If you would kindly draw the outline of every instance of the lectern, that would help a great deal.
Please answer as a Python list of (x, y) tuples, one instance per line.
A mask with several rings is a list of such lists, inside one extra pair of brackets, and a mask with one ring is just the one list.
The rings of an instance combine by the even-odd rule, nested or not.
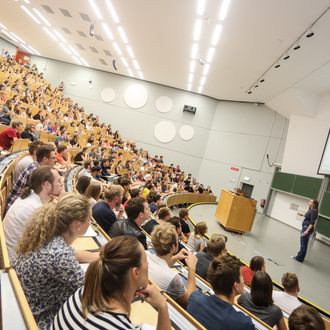
[(251, 231), (251, 230), (256, 212), (256, 206), (257, 202), (256, 200), (237, 195), (233, 192), (225, 190), (222, 190), (216, 211), (215, 215), (219, 222), (228, 230), (235, 231), (233, 232), (243, 233)]

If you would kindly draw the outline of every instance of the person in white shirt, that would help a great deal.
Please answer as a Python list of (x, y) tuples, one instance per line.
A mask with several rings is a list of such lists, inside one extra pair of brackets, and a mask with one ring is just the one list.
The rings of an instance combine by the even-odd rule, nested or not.
[[(149, 250), (147, 254), (149, 266), (149, 277), (160, 289), (164, 291), (174, 300), (183, 307), (186, 308), (190, 294), (196, 290), (195, 277), (195, 272), (197, 260), (197, 257), (190, 252), (182, 248), (178, 254), (178, 237), (176, 229), (174, 225), (170, 223), (165, 223), (154, 227), (151, 237), (153, 248), (156, 254), (152, 254)], [(182, 259), (185, 259), (188, 269), (188, 275), (187, 284), (185, 287), (183, 280), (178, 273), (171, 269), (175, 262)]]
[(44, 144), (43, 141), (37, 140), (29, 144), (29, 155), (21, 159), (17, 164), (15, 168), (13, 178), (13, 182), (16, 182), (21, 173), (32, 163), (37, 159), (36, 154), (37, 150), (40, 146)]
[(50, 201), (55, 197), (58, 197), (63, 194), (63, 180), (58, 171), (48, 166), (42, 166), (35, 169), (32, 173), (29, 180), (29, 187), (27, 187), (21, 192), (20, 196), (9, 209), (4, 219), (3, 223), (6, 243), (10, 260), (14, 255), (14, 248), (24, 232), (26, 224), (29, 219), (38, 208)]
[(296, 274), (291, 272), (288, 272), (283, 275), (282, 280), (282, 284), (284, 288), (284, 292), (274, 291), (272, 296), (274, 301), (274, 304), (278, 306), (290, 314), (298, 307), (302, 304), (298, 299), (299, 285), (298, 278)]

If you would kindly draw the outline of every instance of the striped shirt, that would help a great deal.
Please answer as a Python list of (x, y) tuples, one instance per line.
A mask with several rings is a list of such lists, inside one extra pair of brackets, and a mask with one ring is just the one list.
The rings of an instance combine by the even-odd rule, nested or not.
[(142, 329), (132, 324), (127, 315), (123, 314), (112, 313), (107, 311), (97, 315), (95, 314), (88, 313), (86, 321), (83, 315), (81, 309), (81, 297), (83, 290), (83, 286), (72, 295), (62, 307), (56, 316), (50, 330), (67, 329)]

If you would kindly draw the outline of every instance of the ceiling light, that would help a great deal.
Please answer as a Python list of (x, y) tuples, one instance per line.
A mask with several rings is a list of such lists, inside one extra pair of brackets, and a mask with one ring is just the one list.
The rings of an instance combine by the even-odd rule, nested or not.
[(71, 52), (61, 43), (58, 44), (67, 52), (67, 53), (71, 55)]
[(252, 93), (251, 89), (249, 92), (248, 90), (248, 94), (252, 94)]
[(207, 63), (204, 67), (203, 71), (203, 75), (206, 76), (207, 76), (207, 75), (209, 71), (210, 65), (208, 64)]
[(113, 45), (116, 51), (119, 56), (122, 56), (122, 53), (117, 43), (114, 42)]
[(19, 6), (34, 20), (37, 24), (41, 24), (39, 20), (23, 5)]
[(214, 56), (215, 51), (215, 47), (214, 49), (213, 47), (209, 49), (207, 57), (206, 62), (211, 62)]
[(141, 71), (137, 71), (138, 75), (139, 75), (140, 79), (144, 79), (143, 73)]
[(198, 41), (200, 37), (201, 34), (202, 22), (200, 19), (197, 19), (195, 22), (194, 30), (194, 34), (193, 39), (196, 41)]
[(14, 36), (14, 38), (18, 39), (20, 41), (24, 44), (25, 44), (25, 41), (24, 41), (14, 33), (12, 32), (9, 33), (13, 36)]
[(33, 8), (33, 11), (41, 18), (44, 23), (50, 27), (51, 27), (51, 25), (39, 11), (35, 8)]
[(279, 62), (278, 61), (274, 67), (276, 68), (279, 68), (280, 66)]
[(40, 56), (41, 54), (32, 47), (28, 45), (27, 47), (34, 53)]
[(89, 0), (89, 2), (94, 11), (94, 12), (98, 18), (98, 19), (102, 20), (103, 18), (99, 10), (94, 1), (95, 0)]
[(203, 89), (203, 86), (199, 86), (198, 91), (198, 93), (201, 93)]
[(199, 0), (197, 6), (197, 15), (203, 15), (205, 7), (205, 0)]
[(203, 86), (204, 86), (206, 79), (205, 75), (204, 77), (203, 75), (200, 81), (200, 85)]
[(58, 33), (54, 28), (53, 31), (58, 37), (60, 39), (66, 44), (67, 42), (65, 38), (63, 37), (62, 36), (60, 33)]
[(136, 60), (132, 60), (132, 62), (136, 70), (141, 70), (141, 69), (137, 61)]
[(224, 20), (227, 14), (230, 3), (230, 0), (223, 0), (219, 14), (219, 20)]
[(296, 42), (295, 47), (292, 49), (296, 50), (300, 49), (301, 46), (300, 46), (298, 42)]
[(90, 36), (92, 36), (93, 37), (95, 33), (94, 32), (95, 24), (91, 24), (90, 27), (90, 31), (89, 32)]
[(312, 31), (312, 27), (311, 29), (310, 27), (309, 32), (306, 36), (306, 38), (310, 38), (310, 37), (314, 36), (314, 32)]
[(196, 44), (193, 44), (192, 48), (192, 52), (191, 55), (192, 59), (196, 59), (198, 50), (198, 44), (194, 43)]
[(127, 70), (130, 76), (133, 77), (134, 77), (133, 72), (128, 68)]
[(260, 86), (257, 84), (253, 86), (256, 88), (258, 88)]
[(187, 88), (190, 92), (192, 85), (192, 83), (189, 83), (187, 87)]
[(30, 4), (30, 1), (28, 0), (24, 0), (25, 3)]
[(121, 57), (121, 59), (123, 63), (126, 68), (128, 67), (128, 64), (125, 58), (123, 57)]
[(265, 81), (264, 77), (263, 79), (262, 77), (259, 82), (262, 83)]
[(135, 58), (134, 54), (131, 47), (132, 46), (126, 45), (126, 48), (128, 53), (131, 58)]
[(188, 71), (193, 72), (195, 71), (196, 61), (192, 60), (190, 63), (190, 70)]
[(117, 14), (112, 4), (109, 0), (106, 0), (106, 4), (110, 13), (112, 16), (113, 20), (117, 23), (119, 23), (118, 15)]
[(218, 24), (217, 24), (215, 28), (212, 36), (211, 43), (212, 45), (216, 45), (219, 41), (220, 35), (222, 29), (222, 25)]
[(84, 60), (81, 56), (80, 59), (84, 65), (89, 67), (89, 65), (85, 60), (85, 58)]
[(107, 35), (110, 40), (114, 40), (114, 38), (109, 28), (106, 23), (102, 22), (101, 24)]
[(7, 30), (7, 27), (5, 26), (1, 23), (0, 22), (0, 27), (1, 27), (6, 30)]
[(199, 54), (198, 59), (199, 64), (203, 66), (205, 63), (204, 59), (200, 56), (202, 55), (200, 55)]
[(122, 27), (120, 26), (118, 26), (118, 30), (122, 40), (126, 45), (128, 42), (126, 35)]
[(2, 30), (2, 33), (6, 35), (14, 41), (17, 42), (19, 41), (16, 39), (10, 34), (4, 30), (2, 28), (1, 32)]
[(28, 53), (31, 53), (31, 50), (27, 48), (24, 44), (20, 44), (20, 46), (28, 51)]
[(56, 41), (58, 41), (58, 39), (53, 35), (55, 34), (53, 34), (45, 27), (43, 27), (43, 29), (50, 37)]
[(93, 87), (93, 83), (91, 79), (88, 83), (89, 83), (89, 88), (92, 89)]
[(289, 56), (288, 53), (285, 53), (285, 57), (284, 55), (283, 60), (286, 60), (290, 58), (290, 54)]
[(116, 71), (118, 70), (116, 61), (115, 58), (112, 62), (113, 66)]
[(82, 63), (74, 56), (71, 57), (80, 65), (82, 65)]
[(80, 56), (76, 50), (70, 45), (68, 45), (68, 47), (76, 56)]
[(190, 73), (188, 77), (188, 82), (191, 83), (192, 83), (193, 79), (193, 73)]

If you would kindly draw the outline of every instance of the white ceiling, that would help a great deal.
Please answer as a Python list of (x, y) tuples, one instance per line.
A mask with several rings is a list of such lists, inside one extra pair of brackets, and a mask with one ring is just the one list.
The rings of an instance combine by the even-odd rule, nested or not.
[[(276, 69), (271, 66), (308, 28), (330, 6), (330, 1), (322, 0), (231, 0), (226, 18), (222, 20), (218, 19), (219, 10), (225, 0), (205, 0), (205, 9), (203, 15), (197, 16), (197, 0), (111, 0), (119, 18), (119, 23), (115, 22), (109, 12), (105, 0), (94, 0), (101, 12), (103, 19), (98, 19), (88, 0), (58, 0), (54, 1), (40, 0), (1, 0), (0, 23), (7, 27), (7, 32), (13, 32), (45, 57), (77, 64), (75, 60), (60, 47), (41, 27), (46, 27), (51, 31), (55, 28), (80, 55), (92, 68), (130, 76), (112, 42), (118, 44), (135, 78), (140, 78), (124, 43), (118, 32), (118, 25), (123, 28), (145, 80), (185, 90), (188, 86), (195, 20), (200, 18), (202, 22), (201, 38), (198, 42), (198, 53), (205, 61), (209, 49), (214, 28), (218, 24), (222, 24), (222, 31), (201, 93), (217, 99), (259, 102), (267, 102), (299, 83), (305, 88), (312, 86), (313, 92), (320, 94), (330, 91), (330, 75), (320, 72), (322, 66), (329, 72), (330, 48), (330, 10), (313, 27), (314, 36), (310, 38), (303, 36), (299, 42), (301, 48), (296, 51), (289, 49), (290, 60), (280, 59), (281, 68)], [(42, 20), (38, 25), (21, 9), (22, 4), (31, 11), (35, 8), (51, 23), (51, 29)], [(197, 93), (204, 68), (196, 61), (191, 91)], [(265, 77), (265, 82), (259, 84), (259, 88), (252, 88), (252, 94), (246, 94), (250, 87), (270, 68)], [(113, 41), (108, 38), (101, 24), (103, 21), (107, 24), (114, 37)], [(27, 51), (2, 33), (0, 27), (0, 36), (20, 47), (22, 51)], [(94, 37), (89, 34), (91, 24), (95, 24)], [(118, 72), (113, 69), (112, 62), (115, 58), (117, 62)], [(82, 19), (81, 14), (86, 14), (90, 21)], [(69, 13), (69, 18), (63, 14), (63, 9)], [(78, 31), (84, 32), (85, 36), (78, 35)], [(95, 47), (97, 53), (93, 52), (90, 47)], [(47, 12), (48, 7), (53, 13)], [(316, 76), (317, 83), (313, 83)]]

